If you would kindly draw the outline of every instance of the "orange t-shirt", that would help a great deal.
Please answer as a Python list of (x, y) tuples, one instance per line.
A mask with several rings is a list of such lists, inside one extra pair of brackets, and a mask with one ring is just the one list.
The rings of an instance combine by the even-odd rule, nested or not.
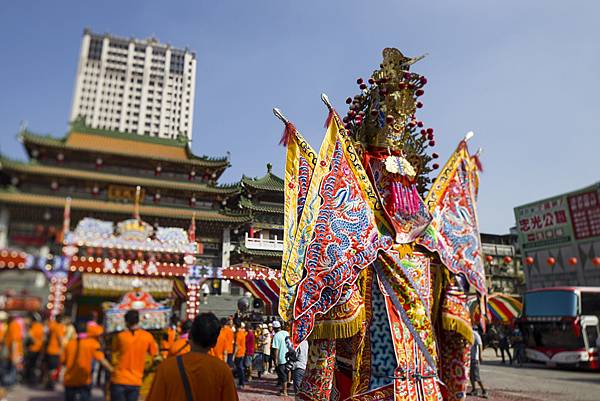
[(183, 336), (173, 342), (167, 353), (167, 357), (171, 357), (181, 355), (183, 355), (189, 352), (191, 348), (188, 341), (187, 336)]
[(49, 323), (49, 338), (47, 347), (46, 352), (48, 355), (57, 356), (61, 355), (61, 344), (66, 332), (66, 328), (64, 324), (58, 323), (54, 321)]
[[(182, 356), (183, 364), (191, 389), (194, 400), (227, 401), (239, 401), (231, 370), (224, 362), (210, 355), (195, 352), (191, 352)], [(187, 400), (176, 358), (169, 358), (161, 363), (157, 370), (156, 375), (145, 401), (176, 401)]]
[(232, 328), (230, 326), (226, 325), (221, 329), (221, 333), (223, 333), (226, 348), (225, 348), (228, 354), (232, 354), (233, 352), (234, 344), (233, 346), (234, 341), (234, 337)]
[(2, 322), (0, 322), (0, 344), (4, 344), (6, 333), (7, 326), (6, 323)]
[(163, 357), (167, 357), (169, 353), (169, 351), (172, 345), (173, 345), (177, 338), (177, 332), (176, 330), (172, 328), (168, 328), (165, 334), (167, 339), (163, 339), (161, 343), (161, 353)]
[(102, 353), (100, 344), (95, 338), (86, 338), (78, 340), (73, 338), (67, 345), (61, 358), (62, 363), (66, 365), (66, 369), (64, 375), (64, 383), (65, 387), (79, 387), (91, 384), (92, 380), (92, 364), (93, 360), (99, 361), (104, 359), (104, 354)]
[(246, 331), (243, 329), (239, 329), (235, 334), (235, 341), (237, 346), (237, 350), (235, 356), (237, 358), (243, 357), (245, 356), (246, 346)]
[(213, 348), (212, 347), (208, 354), (214, 356), (223, 361), (227, 361), (226, 360), (224, 356), (226, 351), (226, 342), (224, 330), (222, 329), (218, 337), (217, 342)]
[(152, 335), (146, 331), (141, 329), (137, 329), (133, 331), (127, 330), (120, 333), (116, 336), (115, 341), (114, 348), (117, 359), (115, 370), (112, 375), (112, 382), (118, 384), (136, 386), (141, 386), (142, 382), (146, 357), (148, 354), (153, 357), (157, 355), (158, 351), (158, 347)]
[(29, 328), (28, 335), (31, 339), (31, 343), (27, 349), (31, 352), (39, 352), (42, 350), (43, 346), (45, 333), (43, 324), (39, 322), (33, 322)]
[[(19, 357), (23, 355), (23, 340), (24, 336), (21, 324), (17, 320), (13, 320), (13, 321), (9, 323), (6, 336), (5, 338), (6, 346), (10, 355), (13, 357), (17, 356)], [(13, 355), (13, 352), (15, 352), (15, 344), (16, 346), (16, 351), (17, 355)]]

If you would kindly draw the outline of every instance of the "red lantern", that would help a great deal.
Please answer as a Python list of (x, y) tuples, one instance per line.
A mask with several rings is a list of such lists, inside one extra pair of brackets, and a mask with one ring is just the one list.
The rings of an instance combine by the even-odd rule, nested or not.
[(600, 257), (594, 257), (592, 260), (593, 265), (596, 266), (600, 266)]
[(489, 263), (491, 263), (494, 259), (492, 255), (487, 255), (486, 257), (486, 261)]
[(505, 264), (510, 264), (512, 262), (512, 258), (509, 256), (505, 256), (504, 259), (503, 258)]
[(547, 260), (547, 264), (550, 266), (554, 266), (556, 263), (556, 259), (553, 257), (549, 257)]
[(578, 263), (578, 259), (576, 257), (572, 257), (568, 259), (568, 261), (569, 265), (573, 266), (577, 264)]
[(529, 256), (525, 258), (525, 264), (529, 266), (533, 265), (535, 261), (533, 257)]

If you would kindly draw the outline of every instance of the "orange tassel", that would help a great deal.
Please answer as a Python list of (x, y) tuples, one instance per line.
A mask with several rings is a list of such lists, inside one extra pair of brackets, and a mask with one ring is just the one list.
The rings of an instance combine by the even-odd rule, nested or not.
[(285, 128), (281, 138), (279, 142), (279, 144), (285, 147), (287, 147), (293, 135), (295, 134), (296, 130), (295, 126), (290, 122), (289, 122), (285, 124)]

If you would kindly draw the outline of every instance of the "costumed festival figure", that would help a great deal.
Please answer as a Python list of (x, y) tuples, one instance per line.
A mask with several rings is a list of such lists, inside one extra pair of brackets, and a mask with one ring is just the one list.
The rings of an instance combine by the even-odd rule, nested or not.
[(424, 105), (418, 100), (428, 79), (411, 71), (411, 66), (424, 57), (407, 58), (397, 49), (388, 48), (383, 51), (383, 62), (368, 80), (359, 79), (360, 94), (346, 100), (350, 111), (342, 118), (333, 108), (324, 94), (323, 100), (329, 109), (325, 138), (318, 152), (314, 151), (290, 121), (278, 109), (273, 111), (286, 124), (281, 142), (287, 149), (285, 180), (285, 229), (279, 309), (280, 316), (289, 323), (291, 339), (295, 347), (307, 338), (309, 342), (309, 357), (303, 382), (297, 398), (303, 400), (465, 400), (468, 377), (470, 344), (473, 340), (473, 326), (467, 306), (466, 292), (474, 290), (481, 299), (487, 294), (475, 204), (480, 166), (477, 156), (470, 155), (464, 138), (434, 181), (428, 176), (440, 166), (434, 162), (438, 155), (430, 151), (435, 144), (434, 131), (417, 119), (415, 112)]

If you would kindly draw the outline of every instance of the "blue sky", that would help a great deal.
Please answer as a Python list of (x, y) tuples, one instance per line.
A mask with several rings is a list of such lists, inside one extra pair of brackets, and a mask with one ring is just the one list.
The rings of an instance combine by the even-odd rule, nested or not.
[(477, 132), (470, 146), (485, 148), (479, 203), (480, 224), (483, 231), (503, 233), (514, 223), (512, 207), (596, 182), (600, 134), (600, 43), (600, 1), (457, 0), (449, 1), (270, 1), (201, 1), (24, 1), (0, 3), (0, 152), (21, 159), (25, 156), (15, 136), (23, 119), (32, 131), (62, 136), (67, 129), (81, 35), (85, 26), (95, 31), (142, 38), (152, 36), (176, 46), (187, 46), (196, 51), (198, 62), (193, 148), (196, 153), (216, 156), (231, 152), (233, 166), (224, 176), (222, 182), (234, 182), (244, 173), (251, 176), (262, 175), (269, 160), (279, 175), (283, 173), (284, 149), (277, 146), (283, 125), (270, 113), (273, 105), (281, 108), (317, 149), (321, 142), (326, 111), (318, 96), (325, 91), (341, 112), (345, 112), (344, 98), (356, 93), (356, 77), (367, 77), (380, 62), (383, 47), (398, 47), (407, 55), (431, 54), (413, 69), (429, 78), (419, 118), (435, 129), (440, 157), (445, 160), (467, 130)]

